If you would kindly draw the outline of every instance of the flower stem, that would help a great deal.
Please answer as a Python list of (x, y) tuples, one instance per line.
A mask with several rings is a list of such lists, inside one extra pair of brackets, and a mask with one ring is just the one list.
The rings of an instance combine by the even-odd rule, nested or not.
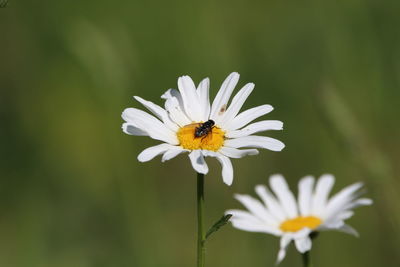
[(204, 212), (204, 174), (197, 173), (197, 220), (198, 232), (197, 253), (197, 267), (204, 267), (205, 263), (205, 242), (206, 234), (204, 230), (203, 214)]
[(303, 266), (306, 267), (312, 267), (312, 265), (310, 255), (310, 251), (308, 251), (302, 254)]

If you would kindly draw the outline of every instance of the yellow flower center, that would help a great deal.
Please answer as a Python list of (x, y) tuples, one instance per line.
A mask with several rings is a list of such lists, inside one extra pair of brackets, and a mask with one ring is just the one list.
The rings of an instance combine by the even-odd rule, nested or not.
[(296, 232), (306, 227), (312, 229), (314, 229), (318, 227), (322, 222), (322, 220), (316, 217), (313, 216), (301, 217), (302, 216), (291, 219), (285, 221), (280, 225), (280, 229), (285, 232)]
[(212, 127), (210, 132), (202, 136), (198, 137), (195, 136), (195, 132), (197, 127), (201, 127), (202, 123), (193, 123), (180, 128), (177, 133), (177, 136), (181, 146), (186, 149), (192, 150), (201, 149), (213, 151), (217, 151), (223, 146), (224, 140), (224, 131), (217, 127), (216, 126)]

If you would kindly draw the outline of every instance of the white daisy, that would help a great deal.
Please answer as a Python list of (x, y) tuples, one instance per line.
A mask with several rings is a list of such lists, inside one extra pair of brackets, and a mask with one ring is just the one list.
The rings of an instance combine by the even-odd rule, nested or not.
[[(223, 182), (231, 186), (233, 178), (233, 170), (230, 158), (240, 158), (247, 155), (258, 155), (258, 149), (238, 149), (247, 147), (268, 149), (274, 151), (281, 151), (284, 147), (284, 143), (269, 137), (252, 135), (259, 132), (270, 130), (281, 130), (283, 126), (282, 121), (272, 120), (266, 120), (250, 123), (273, 110), (271, 105), (263, 105), (248, 109), (239, 113), (245, 101), (255, 87), (253, 83), (246, 84), (233, 98), (228, 108), (228, 102), (239, 79), (239, 73), (231, 73), (224, 82), (211, 105), (209, 98), (209, 78), (202, 80), (197, 88), (189, 76), (183, 76), (178, 79), (178, 90), (170, 89), (161, 96), (165, 101), (165, 109), (137, 96), (133, 97), (146, 107), (154, 116), (135, 108), (128, 108), (123, 111), (122, 118), (126, 121), (122, 127), (124, 132), (131, 135), (148, 136), (164, 143), (146, 149), (138, 155), (138, 160), (142, 162), (148, 161), (161, 154), (163, 162), (173, 158), (183, 152), (188, 152), (193, 167), (198, 173), (207, 174), (208, 167), (204, 159), (205, 156), (215, 157), (222, 165)], [(203, 131), (202, 136), (196, 137), (195, 133), (202, 129), (207, 121), (215, 123), (213, 127), (208, 127), (209, 133)]]
[(309, 234), (316, 231), (331, 230), (336, 230), (351, 234), (358, 236), (356, 230), (343, 222), (354, 214), (352, 210), (357, 207), (372, 204), (372, 200), (365, 198), (359, 198), (360, 194), (359, 190), (362, 186), (362, 183), (356, 183), (346, 187), (332, 197), (328, 199), (329, 195), (334, 183), (334, 175), (325, 174), (321, 176), (314, 187), (314, 177), (308, 176), (301, 179), (298, 185), (298, 197), (297, 202), (282, 175), (272, 175), (269, 180), (271, 188), (275, 195), (274, 195), (263, 185), (256, 185), (255, 190), (262, 202), (248, 195), (235, 195), (235, 198), (246, 207), (249, 211), (235, 210), (228, 210), (225, 214), (232, 214), (231, 222), (234, 227), (245, 231), (266, 233), (281, 237), (280, 244), (280, 250), (278, 254), (277, 263), (281, 262), (285, 256), (287, 245), (293, 240), (297, 249), (301, 254), (311, 250), (312, 242)]

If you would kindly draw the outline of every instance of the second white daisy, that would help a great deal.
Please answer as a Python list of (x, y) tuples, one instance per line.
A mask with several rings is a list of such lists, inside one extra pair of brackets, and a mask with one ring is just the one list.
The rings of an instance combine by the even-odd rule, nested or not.
[[(223, 180), (227, 185), (231, 185), (233, 180), (233, 168), (230, 158), (240, 158), (247, 155), (258, 155), (258, 150), (253, 148), (263, 148), (275, 151), (280, 151), (284, 148), (284, 144), (278, 140), (269, 137), (254, 135), (256, 133), (269, 130), (280, 130), (284, 127), (282, 121), (272, 120), (266, 120), (250, 123), (273, 110), (271, 105), (263, 105), (252, 108), (239, 113), (244, 103), (255, 87), (253, 83), (246, 84), (233, 98), (228, 108), (228, 102), (239, 79), (239, 73), (231, 73), (223, 83), (212, 104), (209, 99), (209, 78), (204, 79), (197, 87), (189, 76), (183, 76), (178, 79), (178, 90), (170, 89), (161, 97), (165, 100), (165, 109), (137, 96), (133, 97), (146, 107), (154, 116), (135, 108), (128, 108), (121, 114), (125, 122), (122, 127), (124, 132), (131, 135), (148, 136), (164, 143), (146, 149), (138, 155), (138, 160), (142, 162), (148, 161), (162, 154), (162, 161), (169, 160), (184, 152), (188, 152), (193, 167), (198, 173), (207, 174), (208, 167), (203, 157), (207, 156), (214, 157), (221, 163)], [(240, 148), (251, 148), (253, 149), (238, 149)]]
[(334, 176), (327, 174), (321, 176), (314, 187), (315, 180), (312, 176), (308, 176), (301, 179), (298, 185), (298, 195), (297, 202), (282, 175), (274, 175), (269, 178), (270, 186), (275, 195), (274, 195), (263, 185), (256, 186), (255, 190), (262, 202), (248, 195), (235, 195), (235, 198), (246, 207), (249, 211), (235, 210), (228, 210), (225, 214), (232, 214), (231, 222), (234, 227), (245, 231), (266, 233), (281, 237), (277, 262), (282, 261), (285, 256), (287, 245), (293, 240), (297, 249), (300, 253), (304, 253), (310, 250), (312, 245), (310, 235), (313, 231), (336, 230), (355, 235), (359, 234), (350, 226), (343, 222), (354, 214), (352, 210), (357, 207), (372, 204), (372, 200), (365, 198), (358, 198), (360, 194), (359, 190), (362, 186), (362, 183), (356, 183), (346, 187), (329, 199), (328, 198), (334, 183)]

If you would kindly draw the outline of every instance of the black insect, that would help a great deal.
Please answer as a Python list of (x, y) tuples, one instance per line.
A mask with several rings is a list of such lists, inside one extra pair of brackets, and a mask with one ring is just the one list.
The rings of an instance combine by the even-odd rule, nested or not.
[(215, 123), (213, 120), (209, 120), (201, 124), (199, 125), (201, 126), (196, 127), (194, 135), (197, 137), (207, 136), (207, 134), (211, 132), (213, 127), (214, 127)]

